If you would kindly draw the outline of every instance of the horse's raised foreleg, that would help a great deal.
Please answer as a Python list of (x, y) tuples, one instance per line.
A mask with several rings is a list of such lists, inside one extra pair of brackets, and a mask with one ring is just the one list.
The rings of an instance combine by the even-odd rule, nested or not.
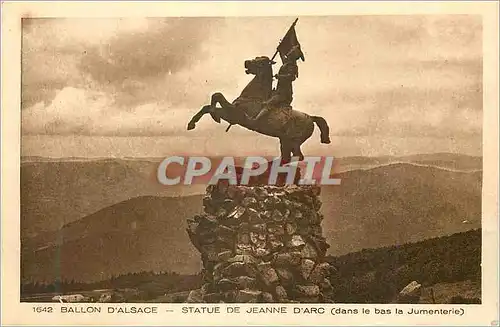
[(194, 115), (188, 124), (187, 129), (190, 130), (194, 129), (196, 125), (196, 123), (200, 120), (202, 116), (210, 112), (211, 111), (211, 107), (210, 105), (206, 105), (202, 107), (202, 108), (199, 112)]

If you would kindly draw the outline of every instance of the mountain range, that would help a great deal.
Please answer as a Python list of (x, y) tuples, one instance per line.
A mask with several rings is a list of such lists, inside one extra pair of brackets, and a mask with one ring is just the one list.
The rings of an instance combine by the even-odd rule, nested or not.
[[(182, 185), (165, 187), (158, 183), (156, 177), (157, 168), (162, 158), (58, 158), (22, 157), (20, 177), (21, 181), (21, 238), (32, 237), (47, 231), (57, 230), (66, 224), (82, 218), (108, 206), (140, 196), (158, 196), (162, 197), (183, 196), (204, 193), (205, 185)], [(482, 170), (482, 158), (457, 154), (438, 153), (434, 154), (425, 154), (402, 157), (352, 157), (338, 158), (338, 171), (343, 172), (362, 169), (370, 169), (394, 163), (410, 163), (457, 171), (477, 172)]]
[[(202, 211), (202, 194), (190, 195), (186, 187), (174, 191), (138, 181), (152, 176), (144, 161), (120, 160), (101, 160), (86, 162), (48, 162), (24, 163), (22, 169), (22, 232), (22, 275), (25, 280), (51, 280), (55, 278), (91, 281), (129, 272), (146, 270), (197, 273), (201, 267), (199, 255), (190, 242), (185, 231), (186, 219)], [(462, 161), (443, 158), (425, 158), (421, 155), (417, 163), (379, 163), (379, 167), (350, 170), (337, 173), (342, 180), (341, 186), (324, 186), (321, 193), (324, 234), (330, 246), (330, 255), (340, 255), (367, 248), (404, 244), (481, 227), (481, 158), (467, 157)], [(59, 198), (65, 205), (48, 201), (37, 207), (36, 199), (44, 194)], [(352, 158), (349, 164), (374, 164), (374, 159)], [(46, 228), (46, 222), (57, 219), (57, 223)], [(32, 214), (34, 207), (39, 209), (37, 216)], [(42, 226), (37, 228), (27, 224)], [(49, 183), (52, 176), (54, 183)]]

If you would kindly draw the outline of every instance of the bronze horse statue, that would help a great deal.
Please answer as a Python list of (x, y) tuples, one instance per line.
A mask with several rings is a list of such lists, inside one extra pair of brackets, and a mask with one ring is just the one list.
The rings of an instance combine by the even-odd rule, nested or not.
[(219, 123), (221, 119), (232, 125), (238, 125), (265, 135), (280, 138), (281, 159), (288, 163), (291, 159), (291, 155), (299, 157), (302, 161), (304, 157), (300, 147), (312, 135), (315, 122), (320, 130), (321, 143), (330, 144), (329, 127), (325, 119), (319, 116), (312, 116), (296, 110), (282, 108), (270, 111), (262, 120), (254, 121), (250, 117), (255, 117), (262, 108), (262, 103), (271, 97), (272, 90), (273, 73), (272, 68), (273, 61), (267, 57), (263, 56), (245, 62), (246, 73), (255, 75), (251, 82), (245, 87), (240, 96), (231, 103), (219, 92), (215, 93), (211, 96), (211, 103), (202, 107), (200, 111), (194, 115), (188, 124), (187, 130), (195, 129), (196, 123), (208, 112), (214, 120)]

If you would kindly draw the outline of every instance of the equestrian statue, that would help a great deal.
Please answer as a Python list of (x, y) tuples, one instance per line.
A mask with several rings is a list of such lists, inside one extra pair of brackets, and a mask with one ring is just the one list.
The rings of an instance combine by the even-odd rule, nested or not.
[[(253, 131), (266, 135), (279, 138), (282, 162), (290, 162), (292, 154), (303, 161), (304, 157), (300, 146), (312, 135), (315, 123), (319, 128), (321, 143), (330, 144), (329, 126), (323, 117), (309, 115), (300, 111), (292, 109), (293, 91), (292, 84), (298, 77), (298, 59), (305, 61), (304, 55), (298, 42), (295, 30), (296, 19), (277, 48), (276, 52), (272, 58), (261, 56), (244, 62), (245, 72), (255, 76), (236, 99), (231, 103), (219, 92), (212, 94), (210, 104), (203, 106), (199, 112), (194, 115), (188, 124), (187, 129), (192, 130), (203, 115), (208, 114), (218, 123), (224, 120), (230, 124), (226, 131), (233, 125), (239, 125)], [(273, 58), (279, 53), (283, 63), (277, 75), (273, 75), (272, 65), (276, 63)], [(273, 77), (278, 80), (276, 89), (273, 89)]]

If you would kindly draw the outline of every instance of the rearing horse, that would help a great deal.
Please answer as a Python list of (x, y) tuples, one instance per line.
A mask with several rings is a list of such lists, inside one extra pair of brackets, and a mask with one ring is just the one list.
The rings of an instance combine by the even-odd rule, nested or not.
[(211, 96), (211, 103), (202, 107), (200, 111), (194, 115), (188, 124), (187, 130), (195, 129), (196, 123), (208, 112), (216, 122), (220, 123), (221, 118), (232, 125), (240, 125), (250, 130), (266, 135), (279, 138), (280, 142), (281, 158), (286, 162), (290, 161), (292, 153), (302, 161), (304, 157), (300, 147), (312, 134), (315, 122), (320, 130), (321, 143), (330, 144), (329, 127), (325, 119), (319, 116), (312, 116), (296, 110), (286, 109), (271, 110), (264, 119), (254, 121), (248, 117), (255, 117), (262, 108), (262, 102), (266, 100), (271, 96), (273, 75), (272, 66), (273, 62), (267, 57), (258, 57), (254, 59), (245, 61), (246, 73), (255, 75), (251, 82), (245, 87), (240, 96), (231, 103), (219, 92), (215, 93)]

